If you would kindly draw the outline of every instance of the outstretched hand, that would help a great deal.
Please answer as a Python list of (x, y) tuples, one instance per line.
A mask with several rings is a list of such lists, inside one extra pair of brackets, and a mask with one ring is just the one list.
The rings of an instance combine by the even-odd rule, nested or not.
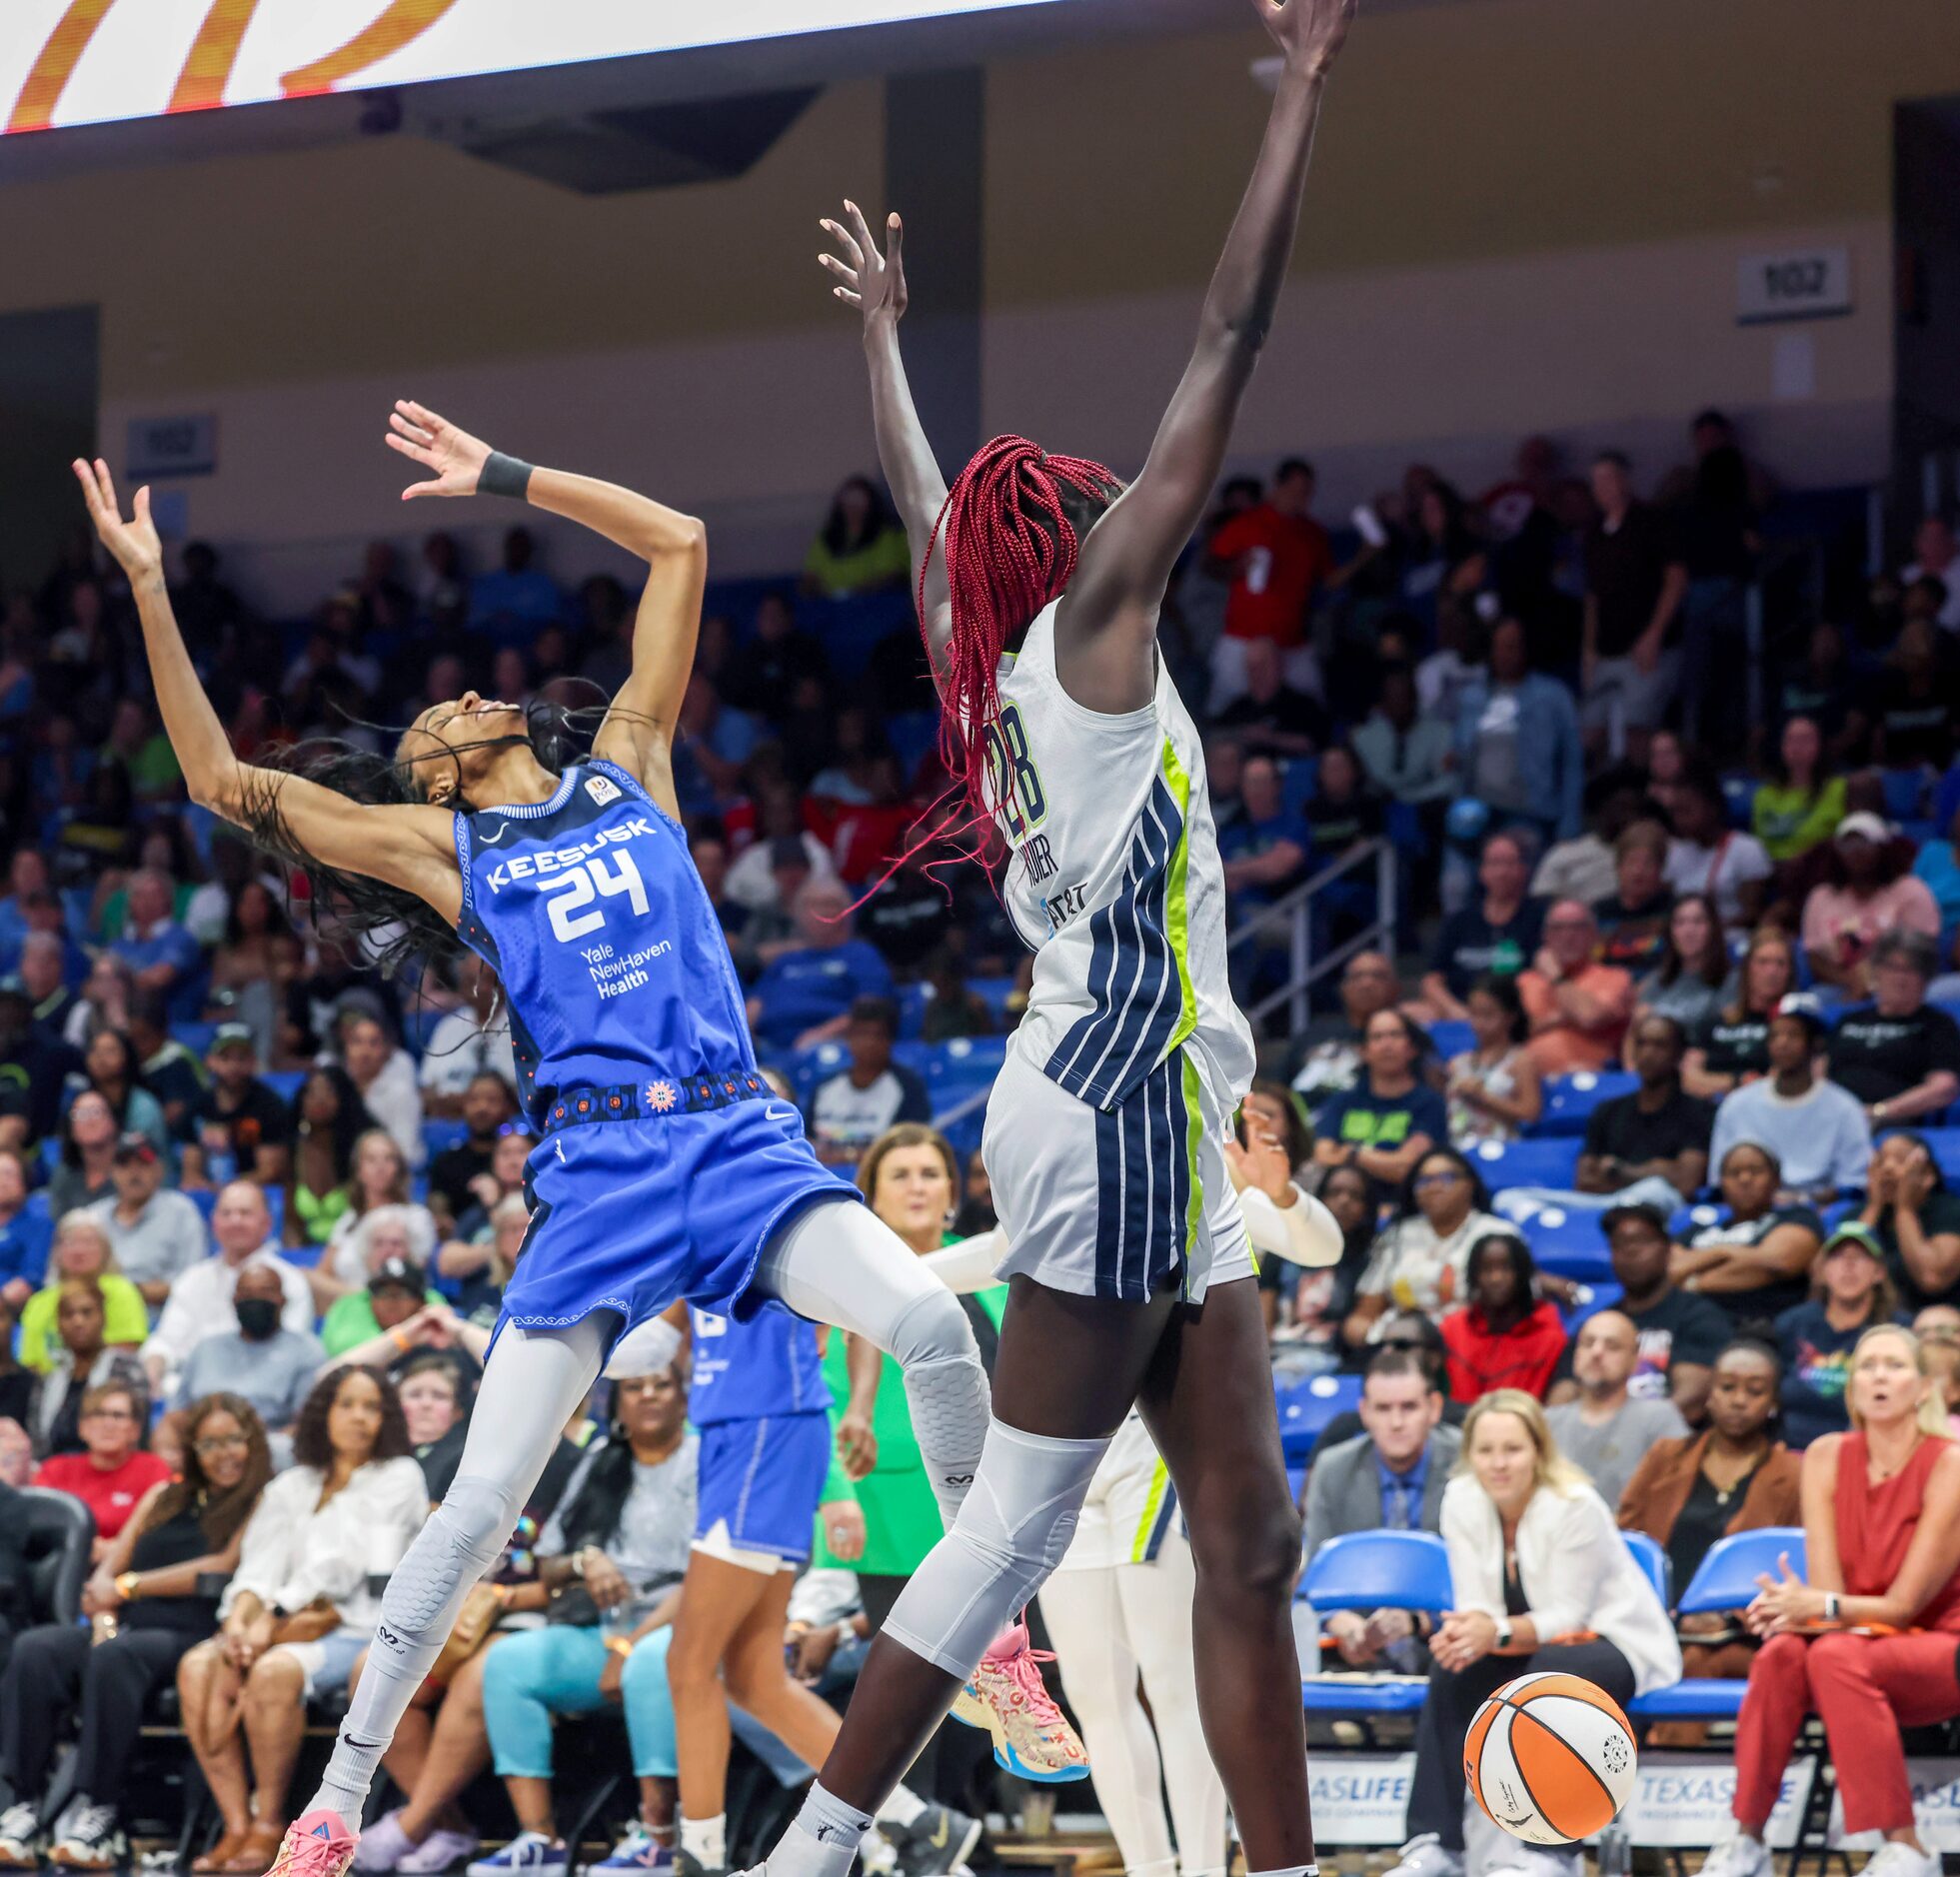
[(819, 261), (838, 281), (833, 294), (847, 304), (861, 309), (867, 326), (884, 317), (896, 323), (906, 313), (908, 295), (903, 266), (903, 224), (897, 212), (888, 217), (886, 246), (882, 253), (861, 209), (847, 199), (845, 207), (850, 227), (826, 217), (819, 224), (838, 245), (843, 254), (820, 253)]
[(435, 480), (414, 483), (403, 491), (403, 501), (430, 496), (457, 497), (475, 495), (483, 468), (491, 453), (489, 446), (414, 401), (398, 400), (390, 417), (390, 432), (385, 440), (392, 449), (434, 473)]
[(1264, 26), (1288, 62), (1314, 76), (1323, 75), (1338, 54), (1356, 10), (1357, 0), (1252, 0)]
[(105, 461), (99, 458), (91, 465), (78, 458), (71, 466), (84, 493), (90, 518), (102, 543), (120, 565), (133, 586), (141, 579), (161, 571), (162, 545), (151, 516), (150, 491), (146, 485), (137, 490), (134, 500), (132, 521), (123, 521), (111, 473)]

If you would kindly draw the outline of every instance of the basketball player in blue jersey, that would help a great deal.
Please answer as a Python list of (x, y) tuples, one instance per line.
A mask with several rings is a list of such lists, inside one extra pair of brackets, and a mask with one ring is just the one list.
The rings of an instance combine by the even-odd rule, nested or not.
[[(881, 459), (912, 546), (918, 613), (943, 707), (942, 758), (963, 783), (966, 830), (998, 835), (1007, 853), (998, 891), (1035, 962), (1027, 1005), (988, 1101), (983, 1151), (1007, 1250), (998, 1272), (1010, 1283), (994, 1369), (994, 1413), (977, 1483), (953, 1528), (914, 1573), (871, 1647), (836, 1746), (798, 1817), (766, 1860), (769, 1877), (846, 1877), (878, 1805), (948, 1710), (968, 1701), (999, 1623), (1035, 1593), (1067, 1548), (1095, 1472), (1133, 1403), (1140, 1411), (1183, 1504), (1195, 1569), (1193, 1629), (1198, 1709), (1254, 1877), (1306, 1877), (1314, 1858), (1291, 1601), (1301, 1534), (1285, 1473), (1244, 1217), (1228, 1178), (1223, 1146), (1254, 1069), (1252, 1038), (1227, 981), (1224, 885), (1198, 733), (1159, 656), (1156, 624), (1169, 579), (1210, 499), (1288, 268), (1321, 101), (1356, 0), (1250, 0), (1280, 53), (1273, 102), (1255, 167), (1206, 292), (1193, 352), (1134, 481), (1010, 436), (992, 440), (947, 486), (910, 396), (897, 333), (907, 300), (898, 217), (879, 240), (855, 205), (825, 227), (836, 295), (860, 311)], [(1323, 1256), (1338, 1257), (1339, 1232), (1323, 1219)]]
[[(667, 1660), (677, 1726), (681, 1818), (677, 1877), (721, 1877), (727, 1869), (725, 1799), (731, 1735), (728, 1708), (732, 1701), (811, 1765), (822, 1764), (839, 1730), (838, 1712), (790, 1674), (783, 1645), (791, 1587), (812, 1551), (815, 1520), (833, 1473), (830, 1392), (816, 1326), (778, 1310), (764, 1310), (745, 1320), (678, 1305), (666, 1320), (684, 1320), (692, 1342), (690, 1419), (700, 1430), (697, 1528)], [(907, 1877), (933, 1877), (962, 1863), (981, 1834), (980, 1821), (918, 1796), (901, 1785), (880, 1809), (880, 1822), (898, 1850)], [(638, 1368), (641, 1358), (624, 1342), (616, 1359)]]
[(389, 760), (338, 744), (294, 751), (282, 770), (241, 763), (201, 688), (170, 608), (147, 489), (124, 520), (106, 463), (74, 464), (99, 536), (127, 574), (137, 603), (160, 711), (192, 797), (310, 875), (316, 900), (357, 933), (386, 934), (393, 958), (465, 943), (497, 969), (509, 998), (523, 1096), (541, 1140), (528, 1169), (535, 1209), (525, 1255), (509, 1287), (456, 1480), (390, 1581), (366, 1671), (312, 1808), (291, 1826), (273, 1870), (295, 1877), (343, 1877), (379, 1755), (448, 1636), (470, 1588), (500, 1552), (566, 1421), (600, 1373), (614, 1338), (685, 1297), (737, 1319), (773, 1300), (808, 1318), (841, 1325), (899, 1359), (944, 1516), (950, 1526), (977, 1469), (987, 1420), (987, 1385), (961, 1306), (810, 1150), (798, 1115), (758, 1075), (733, 964), (680, 825), (670, 757), (698, 630), (707, 559), (702, 525), (629, 490), (505, 458), (417, 404), (401, 403), (391, 418), (390, 446), (433, 474), (405, 497), (507, 495), (589, 527), (649, 562), (628, 680), (598, 729), (589, 761), (572, 760), (565, 719), (469, 694), (423, 711)]

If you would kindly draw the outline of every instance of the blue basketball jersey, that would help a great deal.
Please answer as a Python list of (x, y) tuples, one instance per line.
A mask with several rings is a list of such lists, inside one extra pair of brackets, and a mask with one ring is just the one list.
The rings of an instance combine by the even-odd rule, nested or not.
[(509, 1000), (521, 1095), (534, 1124), (541, 1125), (558, 1092), (577, 1086), (637, 1085), (641, 1112), (665, 1112), (684, 1098), (677, 1079), (755, 1068), (744, 999), (723, 931), (689, 856), (685, 833), (625, 770), (593, 758), (568, 770), (551, 798), (540, 804), (487, 809), (455, 816), (455, 837), (464, 890), (459, 935), (498, 972)]
[(816, 1326), (780, 1307), (761, 1309), (744, 1321), (692, 1307), (693, 1353), (688, 1416), (698, 1426), (828, 1410), (833, 1396), (823, 1372)]

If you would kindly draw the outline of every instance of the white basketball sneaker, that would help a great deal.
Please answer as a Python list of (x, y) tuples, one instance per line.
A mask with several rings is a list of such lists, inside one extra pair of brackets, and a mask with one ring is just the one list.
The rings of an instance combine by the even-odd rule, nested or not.
[(1447, 1850), (1434, 1833), (1419, 1835), (1402, 1847), (1396, 1863), (1385, 1877), (1465, 1877), (1465, 1858), (1463, 1852)]
[[(1712, 1846), (1701, 1868), (1701, 1877), (1767, 1877), (1771, 1869), (1771, 1857), (1763, 1840), (1745, 1834), (1731, 1819)], [(1895, 1873), (1892, 1877), (1903, 1877), (1903, 1873)]]

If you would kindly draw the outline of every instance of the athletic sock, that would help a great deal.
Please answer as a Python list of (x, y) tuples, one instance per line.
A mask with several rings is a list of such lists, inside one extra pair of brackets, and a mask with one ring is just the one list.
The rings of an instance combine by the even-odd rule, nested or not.
[(902, 1785), (897, 1787), (876, 1815), (878, 1823), (904, 1831), (909, 1830), (928, 1809), (927, 1801)]
[(1283, 1867), (1275, 1870), (1259, 1872), (1248, 1871), (1245, 1877), (1319, 1877), (1317, 1862), (1299, 1866)]
[(814, 1783), (796, 1820), (765, 1862), (766, 1877), (848, 1877), (865, 1837), (875, 1819), (827, 1791), (821, 1782)]
[(694, 1819), (683, 1816), (680, 1822), (680, 1850), (693, 1857), (704, 1869), (719, 1870), (727, 1867), (726, 1834), (726, 1812), (706, 1819)]

